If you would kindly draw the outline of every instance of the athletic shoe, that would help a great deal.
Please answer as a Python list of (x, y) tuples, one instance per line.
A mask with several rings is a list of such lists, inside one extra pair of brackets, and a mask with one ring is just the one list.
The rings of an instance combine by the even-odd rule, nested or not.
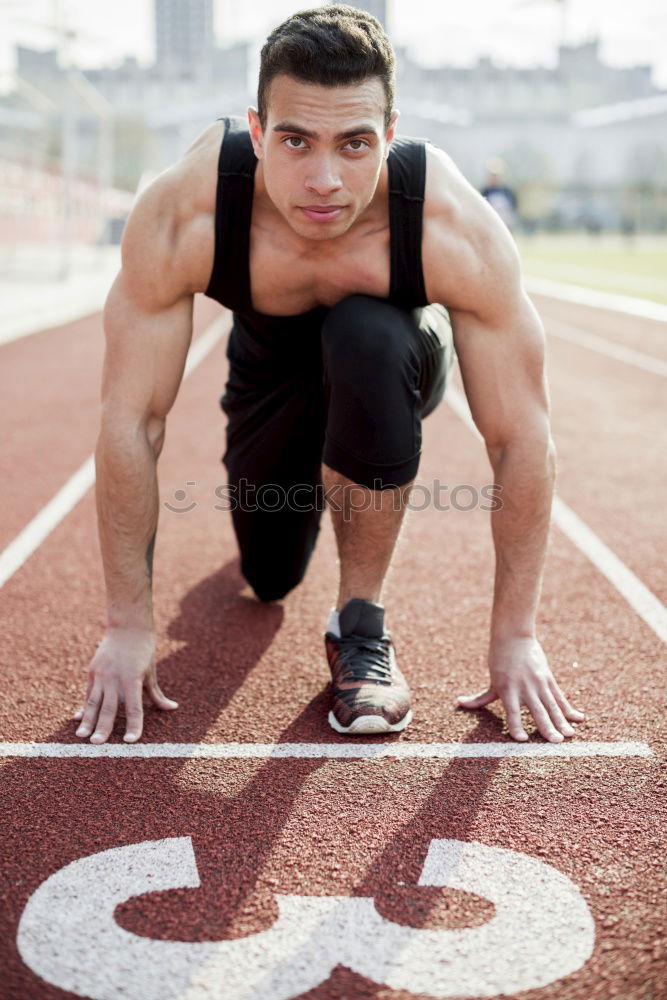
[(328, 717), (329, 723), (336, 732), (349, 734), (366, 734), (402, 731), (412, 719), (408, 686), (396, 662), (391, 635), (384, 631), (384, 609), (381, 605), (353, 597), (339, 613), (340, 637), (328, 630), (325, 635), (325, 646), (332, 677), (332, 707)]

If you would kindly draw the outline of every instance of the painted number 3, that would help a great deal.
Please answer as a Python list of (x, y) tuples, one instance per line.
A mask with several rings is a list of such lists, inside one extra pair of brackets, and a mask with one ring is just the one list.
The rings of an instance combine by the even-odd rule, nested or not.
[(379, 915), (371, 898), (278, 895), (279, 918), (270, 929), (236, 940), (199, 943), (151, 940), (120, 928), (114, 918), (115, 906), (145, 892), (200, 886), (191, 838), (183, 837), (135, 844), (107, 850), (71, 863), (48, 878), (29, 899), (18, 927), (18, 948), (25, 963), (47, 983), (92, 1000), (118, 1000), (123, 997), (162, 1000), (288, 1000), (324, 982), (337, 965), (345, 966), (381, 985), (442, 998), (462, 995), (488, 997), (544, 986), (579, 969), (593, 952), (594, 924), (589, 908), (575, 884), (555, 868), (527, 855), (474, 842), (440, 839), (431, 841), (419, 885), (455, 888), (480, 895), (495, 904), (495, 916), (480, 927), (452, 930), (420, 930), (395, 924)]

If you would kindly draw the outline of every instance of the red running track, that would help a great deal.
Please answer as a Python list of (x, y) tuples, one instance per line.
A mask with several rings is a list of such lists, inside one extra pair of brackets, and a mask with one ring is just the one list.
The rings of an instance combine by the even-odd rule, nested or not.
[[(155, 559), (154, 585), (161, 687), (181, 704), (174, 714), (147, 710), (143, 744), (305, 744), (323, 756), (266, 759), (256, 747), (247, 759), (107, 759), (96, 749), (93, 758), (20, 757), (21, 748), (0, 760), (3, 809), (1, 997), (235, 997), (384, 998), (495, 996), (567, 1000), (611, 997), (656, 1000), (667, 996), (665, 904), (664, 645), (581, 552), (554, 527), (550, 543), (540, 617), (540, 635), (558, 680), (587, 718), (568, 745), (644, 743), (646, 755), (466, 758), (326, 758), (324, 747), (350, 744), (326, 725), (327, 679), (322, 634), (337, 582), (334, 535), (327, 519), (305, 581), (283, 601), (264, 606), (253, 599), (240, 574), (229, 513), (215, 509), (225, 431), (218, 400), (225, 380), (224, 337), (180, 388), (159, 465), (162, 504)], [(487, 513), (428, 508), (409, 512), (384, 593), (388, 622), (414, 693), (415, 722), (393, 742), (405, 753), (417, 745), (511, 745), (497, 704), (471, 715), (454, 709), (455, 697), (482, 687), (493, 567)], [(665, 492), (663, 378), (553, 337), (548, 342), (554, 430), (560, 461), (559, 495), (661, 601), (667, 598), (662, 517)], [(92, 490), (3, 587), (0, 741), (80, 746), (71, 717), (82, 696), (85, 670), (104, 627), (104, 599)], [(5, 495), (1, 548), (8, 544), (94, 450), (103, 339), (99, 315), (0, 347), (4, 434), (0, 457)], [(482, 445), (445, 403), (427, 421), (419, 482), (480, 487), (491, 480)], [(535, 298), (546, 323), (562, 320), (661, 358), (655, 324)], [(212, 302), (197, 302), (197, 335), (219, 314)], [(188, 513), (171, 512), (177, 490), (187, 490)], [(122, 721), (111, 741), (122, 742)]]

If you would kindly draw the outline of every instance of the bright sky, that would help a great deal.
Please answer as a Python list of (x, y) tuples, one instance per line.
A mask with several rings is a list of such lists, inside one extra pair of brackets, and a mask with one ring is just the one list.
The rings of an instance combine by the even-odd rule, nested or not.
[[(391, 0), (390, 31), (395, 44), (407, 44), (423, 61), (434, 65), (445, 61), (461, 65), (469, 64), (486, 54), (501, 64), (554, 65), (561, 24), (561, 3), (551, 0), (413, 0)], [(6, 72), (13, 65), (13, 45), (18, 41), (38, 47), (49, 48), (50, 34), (26, 21), (52, 21), (59, 8), (63, 19), (82, 34), (73, 51), (79, 65), (89, 66), (117, 62), (124, 54), (135, 54), (145, 65), (153, 60), (153, 0), (0, 0), (0, 71)], [(612, 65), (653, 64), (656, 85), (667, 88), (667, 2), (658, 0), (568, 0), (568, 40), (578, 42), (599, 34), (602, 58)], [(274, 25), (296, 10), (310, 5), (310, 0), (214, 0), (217, 37), (223, 43), (245, 38), (263, 38)]]

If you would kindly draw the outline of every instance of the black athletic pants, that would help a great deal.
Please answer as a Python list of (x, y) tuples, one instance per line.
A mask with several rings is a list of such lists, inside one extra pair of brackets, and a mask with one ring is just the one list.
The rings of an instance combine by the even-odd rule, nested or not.
[(325, 504), (321, 475), (321, 462), (369, 489), (386, 489), (409, 483), (417, 474), (421, 449), (421, 421), (441, 401), (453, 355), (451, 328), (446, 310), (437, 304), (408, 312), (380, 299), (355, 294), (324, 313), (319, 329), (297, 329), (293, 336), (280, 335), (271, 346), (254, 336), (236, 316), (228, 348), (230, 375), (220, 404), (228, 418), (226, 450), (222, 460), (228, 471), (227, 495), (240, 550), (242, 573), (262, 601), (281, 598), (302, 580), (316, 541)]

